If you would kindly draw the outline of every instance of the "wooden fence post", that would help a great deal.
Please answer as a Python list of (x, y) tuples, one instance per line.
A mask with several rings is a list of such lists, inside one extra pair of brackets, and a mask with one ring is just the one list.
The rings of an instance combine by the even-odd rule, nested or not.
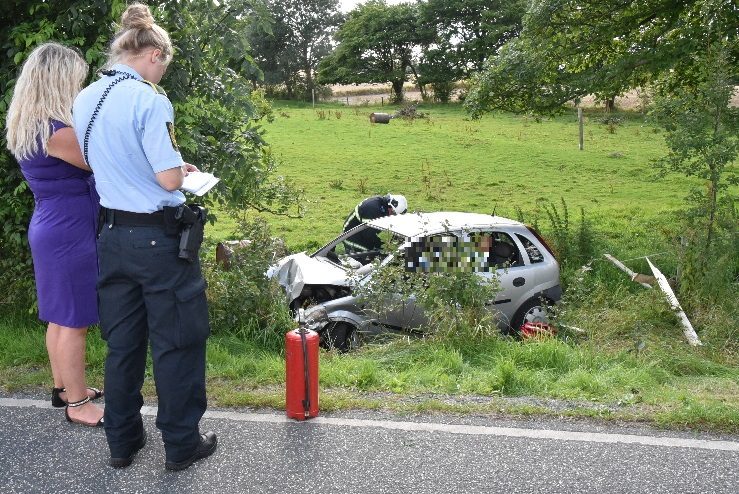
[(580, 107), (578, 107), (578, 112), (579, 134), (579, 150), (583, 150), (584, 148), (584, 128), (583, 109)]

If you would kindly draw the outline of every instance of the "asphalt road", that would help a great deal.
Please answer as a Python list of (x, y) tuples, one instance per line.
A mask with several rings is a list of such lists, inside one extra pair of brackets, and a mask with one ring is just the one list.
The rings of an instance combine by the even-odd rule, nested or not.
[(45, 400), (0, 396), (0, 493), (90, 492), (95, 493), (421, 493), (537, 493), (739, 493), (739, 437), (663, 431), (637, 426), (548, 419), (520, 421), (499, 418), (432, 415), (404, 417), (372, 412), (351, 412), (327, 415), (305, 422), (288, 421), (280, 411), (209, 410), (202, 423), (203, 429), (217, 432), (220, 446), (214, 455), (181, 472), (165, 472), (163, 444), (154, 423), (156, 408), (144, 407), (144, 421), (150, 441), (131, 467), (118, 471), (107, 466), (108, 452), (103, 430), (67, 424), (62, 410), (51, 409)]

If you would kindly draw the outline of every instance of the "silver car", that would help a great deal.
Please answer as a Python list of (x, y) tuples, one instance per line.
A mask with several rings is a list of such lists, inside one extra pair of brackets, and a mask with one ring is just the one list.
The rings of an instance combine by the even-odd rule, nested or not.
[[(551, 250), (536, 231), (517, 221), (483, 214), (454, 212), (412, 213), (375, 219), (344, 233), (311, 255), (300, 253), (285, 257), (268, 271), (268, 276), (276, 278), (286, 292), (288, 303), (303, 322), (319, 332), (323, 345), (345, 350), (358, 346), (364, 336), (422, 328), (427, 318), (412, 296), (397, 309), (370, 315), (352, 293), (352, 286), (369, 281), (375, 272), (399, 257), (421, 271), (434, 255), (430, 246), (442, 244), (453, 250), (460, 246), (479, 245), (484, 251), (473, 269), (482, 278), (498, 278), (500, 290), (490, 305), (495, 311), (502, 332), (516, 334), (525, 323), (548, 323), (547, 307), (559, 301), (561, 294), (559, 266)], [(384, 236), (383, 248), (357, 251), (355, 240), (361, 239), (366, 242), (368, 235)], [(386, 251), (386, 245), (397, 246)], [(464, 239), (476, 239), (472, 244)]]

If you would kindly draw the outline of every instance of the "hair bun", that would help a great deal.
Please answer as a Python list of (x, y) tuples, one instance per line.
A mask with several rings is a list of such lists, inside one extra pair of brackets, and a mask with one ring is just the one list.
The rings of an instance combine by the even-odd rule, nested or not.
[(136, 3), (129, 5), (122, 15), (121, 22), (123, 29), (151, 29), (155, 23), (155, 21), (148, 6), (140, 3)]

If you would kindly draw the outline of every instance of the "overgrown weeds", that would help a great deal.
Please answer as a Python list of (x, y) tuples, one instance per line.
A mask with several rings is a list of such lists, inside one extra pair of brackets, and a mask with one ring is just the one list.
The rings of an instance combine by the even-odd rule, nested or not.
[[(597, 236), (590, 219), (586, 216), (585, 209), (581, 207), (579, 222), (573, 224), (566, 201), (561, 197), (559, 206), (547, 199), (538, 199), (536, 210), (527, 214), (519, 207), (514, 208), (517, 220), (530, 225), (541, 232), (548, 244), (552, 248), (561, 268), (564, 286), (567, 287), (570, 279), (574, 274), (575, 270), (588, 263), (597, 256), (598, 245)], [(547, 222), (543, 227), (539, 220), (541, 211), (545, 215)]]
[(214, 333), (221, 333), (238, 336), (246, 340), (255, 341), (265, 348), (276, 350), (281, 350), (284, 334), (295, 325), (285, 303), (284, 293), (274, 281), (266, 278), (265, 274), (270, 264), (286, 253), (280, 241), (272, 237), (269, 229), (262, 220), (240, 224), (240, 236), (249, 240), (248, 244), (236, 250), (229, 260), (229, 269), (224, 269), (222, 265), (210, 261), (204, 263), (203, 269), (208, 285), (208, 295), (211, 326)]
[(362, 177), (357, 180), (357, 191), (361, 194), (366, 194), (368, 190), (368, 180), (366, 177)]

